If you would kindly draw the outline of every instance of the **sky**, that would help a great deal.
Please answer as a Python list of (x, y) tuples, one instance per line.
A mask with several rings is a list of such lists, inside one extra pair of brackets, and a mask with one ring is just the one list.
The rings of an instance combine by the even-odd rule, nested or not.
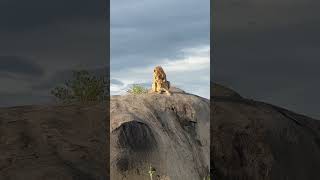
[(0, 107), (7, 106), (13, 106), (33, 104), (42, 104), (52, 102), (53, 98), (50, 94), (51, 89), (61, 83), (70, 78), (73, 70), (85, 69), (102, 73), (107, 69), (108, 61), (107, 57), (109, 37), (106, 18), (107, 10), (106, 5), (104, 0), (99, 1), (83, 0), (45, 0), (0, 0), (0, 80), (1, 84), (0, 89)]
[[(228, 86), (239, 92), (243, 96), (281, 106), (296, 112), (320, 119), (320, 85), (319, 81), (320, 73), (320, 35), (320, 2), (315, 0), (230, 0), (228, 1), (215, 1), (212, 13), (213, 34), (211, 41), (215, 45), (211, 47), (212, 57), (211, 80)], [(73, 69), (88, 69), (102, 73), (108, 68), (109, 35), (106, 20), (106, 10), (105, 1), (77, 0), (47, 0), (1, 0), (0, 8), (0, 107), (33, 104), (46, 103), (52, 100), (49, 91), (58, 84), (69, 78)], [(125, 0), (111, 0), (111, 11), (111, 90), (117, 92), (136, 82), (151, 85), (152, 69), (155, 65), (163, 65), (168, 75), (168, 80), (187, 91), (204, 96), (208, 95), (207, 85), (209, 68), (207, 54), (209, 42), (209, 0), (164, 0), (160, 1), (150, 0), (133, 1)]]
[(162, 66), (167, 75), (167, 79), (171, 82), (171, 85), (182, 89), (187, 92), (201, 96), (206, 98), (210, 98), (210, 0), (163, 0), (159, 1), (151, 0), (141, 0), (137, 1), (127, 0), (111, 0), (110, 19), (111, 19), (110, 28), (110, 47), (111, 59), (110, 64), (111, 94), (125, 94), (126, 90), (133, 84), (141, 84), (147, 87), (151, 87), (153, 68), (158, 65)]
[(216, 1), (213, 8), (214, 36), (212, 40), (215, 44), (213, 57), (214, 71), (212, 79), (216, 82), (230, 87), (240, 93), (242, 96), (266, 102), (286, 108), (299, 113), (320, 119), (320, 85), (319, 81), (320, 73), (319, 69), (320, 65), (320, 1), (314, 0), (231, 0), (227, 1)]

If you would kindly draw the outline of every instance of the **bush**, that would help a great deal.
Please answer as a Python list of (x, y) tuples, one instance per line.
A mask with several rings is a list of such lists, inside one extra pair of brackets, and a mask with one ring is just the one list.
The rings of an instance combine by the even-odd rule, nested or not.
[(148, 92), (147, 88), (145, 88), (142, 86), (137, 84), (133, 84), (131, 88), (128, 90), (126, 91), (130, 94), (144, 94)]
[(97, 77), (84, 70), (80, 70), (82, 71), (74, 71), (73, 74), (73, 79), (65, 82), (64, 86), (59, 86), (55, 88), (51, 91), (51, 94), (57, 98), (60, 101), (64, 103), (83, 103), (85, 104), (93, 102), (101, 102), (105, 101), (108, 95), (108, 83), (105, 78), (106, 77)]

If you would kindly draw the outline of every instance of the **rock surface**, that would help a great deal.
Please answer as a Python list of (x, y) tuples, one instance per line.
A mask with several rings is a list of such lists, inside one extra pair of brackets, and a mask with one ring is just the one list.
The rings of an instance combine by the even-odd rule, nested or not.
[(102, 105), (87, 107), (72, 105), (74, 106), (54, 106), (50, 107), (40, 106), (25, 106), (0, 109), (0, 180), (102, 180), (109, 179), (107, 172), (107, 157), (108, 153), (106, 144), (107, 140), (106, 119), (106, 105)]
[(210, 146), (210, 138), (209, 134), (210, 126), (210, 104), (209, 100), (187, 93), (177, 89), (171, 90), (173, 93), (170, 97), (165, 94), (151, 94), (135, 95), (111, 96), (110, 113), (111, 120), (110, 124), (111, 168), (110, 174), (112, 180), (149, 180), (150, 178), (148, 173), (150, 165), (157, 170), (153, 179), (172, 180), (201, 180), (209, 174)]
[(272, 105), (243, 98), (233, 91), (225, 87), (219, 85), (212, 89), (213, 99), (211, 107), (213, 112), (211, 118), (211, 170), (213, 179), (226, 180), (231, 180), (235, 179), (244, 180), (268, 179), (277, 180), (282, 180), (320, 179), (320, 121), (301, 115), (289, 111)]
[[(173, 96), (155, 94), (116, 96), (111, 97), (111, 112), (110, 133), (107, 132), (106, 124), (107, 120), (106, 105), (100, 105), (87, 107), (74, 105), (70, 106), (26, 106), (6, 108), (0, 108), (0, 180), (109, 180), (108, 167), (108, 135), (111, 134), (111, 179), (149, 180), (148, 170), (150, 165), (156, 169), (154, 179), (171, 180), (195, 180), (202, 179), (208, 172), (210, 158), (212, 179), (225, 180), (257, 180), (281, 180), (320, 179), (320, 121), (268, 104), (247, 99), (242, 97), (234, 91), (220, 85), (212, 88), (211, 120), (210, 127), (211, 144), (209, 140), (209, 115), (210, 107), (209, 100), (186, 93), (178, 89), (173, 89)], [(211, 154), (209, 157), (209, 143), (211, 147)]]

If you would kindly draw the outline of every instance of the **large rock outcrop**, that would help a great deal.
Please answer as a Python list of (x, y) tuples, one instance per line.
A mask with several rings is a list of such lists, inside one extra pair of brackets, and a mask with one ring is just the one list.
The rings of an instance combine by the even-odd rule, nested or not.
[[(235, 91), (219, 85), (212, 88), (211, 114), (210, 125), (211, 130), (209, 134), (209, 117), (210, 105), (209, 100), (179, 91), (175, 91), (172, 96), (156, 94), (116, 96), (111, 97), (111, 112), (110, 131), (107, 130), (107, 105), (87, 106), (72, 105), (68, 106), (26, 106), (6, 108), (0, 108), (0, 180), (106, 180), (110, 179), (149, 180), (148, 170), (150, 165), (156, 169), (154, 180), (159, 176), (163, 180), (196, 180), (201, 179), (208, 174), (210, 158), (212, 179), (225, 180), (283, 180), (320, 179), (320, 122), (316, 120), (272, 105), (243, 98)], [(108, 157), (109, 153), (108, 145), (109, 133), (111, 137), (111, 178), (109, 178), (108, 169), (109, 164)], [(211, 147), (211, 153), (209, 157), (209, 143)]]
[(104, 180), (109, 179), (107, 172), (108, 161), (107, 139), (106, 105), (86, 106), (69, 105), (71, 106), (27, 106), (4, 108), (0, 108), (0, 180)]
[(137, 95), (111, 96), (110, 112), (111, 122), (110, 122), (111, 170), (110, 175), (112, 180), (150, 180), (148, 172), (150, 166), (156, 169), (153, 179), (174, 180), (201, 180), (209, 174), (210, 142), (209, 130), (210, 124), (210, 104), (209, 100), (181, 91), (176, 91), (170, 96), (163, 94), (149, 94)]
[(320, 122), (311, 118), (291, 112), (285, 109), (268, 104), (243, 98), (235, 92), (227, 88), (220, 85), (216, 85), (212, 90), (213, 100), (211, 106), (212, 110), (211, 123), (211, 169), (214, 179), (225, 180), (268, 180), (283, 180), (320, 179)]

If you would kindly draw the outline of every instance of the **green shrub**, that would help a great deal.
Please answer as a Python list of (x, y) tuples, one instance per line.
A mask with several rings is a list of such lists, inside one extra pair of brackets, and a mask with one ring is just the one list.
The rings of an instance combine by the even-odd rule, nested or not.
[(51, 94), (57, 98), (60, 101), (64, 103), (72, 103), (74, 102), (79, 103), (83, 103), (85, 104), (95, 102), (102, 102), (106, 100), (108, 93), (108, 83), (105, 78), (106, 77), (97, 77), (84, 70), (80, 70), (82, 71), (74, 71), (73, 74), (73, 79), (71, 80), (66, 81), (64, 85), (62, 86), (55, 87), (51, 92)]
[(145, 88), (142, 86), (138, 84), (133, 84), (131, 88), (128, 90), (126, 91), (130, 94), (144, 94), (148, 92), (147, 88)]

